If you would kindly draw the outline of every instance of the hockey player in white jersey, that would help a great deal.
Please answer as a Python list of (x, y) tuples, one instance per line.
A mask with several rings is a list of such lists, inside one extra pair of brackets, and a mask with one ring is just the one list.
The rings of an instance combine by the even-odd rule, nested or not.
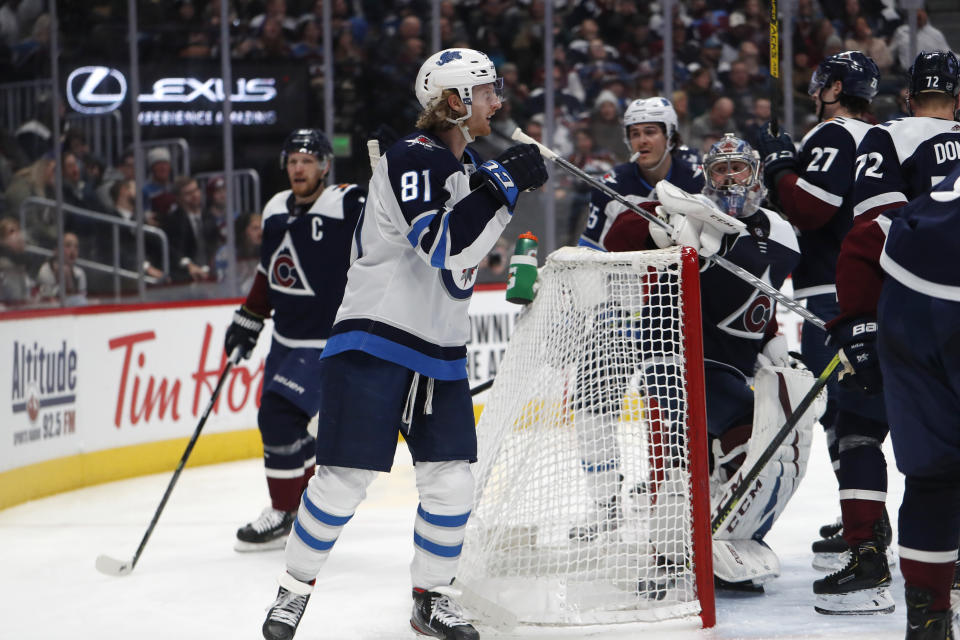
[[(791, 223), (798, 229), (802, 258), (792, 275), (795, 299), (807, 301), (807, 308), (820, 318), (830, 319), (838, 315), (835, 267), (841, 244), (853, 221), (852, 198), (857, 147), (871, 126), (864, 119), (878, 90), (880, 73), (873, 60), (859, 51), (847, 51), (829, 56), (821, 62), (811, 79), (808, 91), (815, 103), (819, 122), (802, 140), (797, 151), (789, 134), (780, 130), (775, 136), (768, 125), (761, 130), (757, 146), (764, 158), (765, 180), (772, 199)], [(886, 423), (882, 405), (858, 390), (842, 388), (832, 379), (828, 384), (828, 408), (821, 421), (827, 436), (828, 450), (843, 496), (851, 481), (842, 477), (841, 460), (846, 459), (846, 473), (855, 474), (859, 465), (857, 447), (862, 424)], [(840, 555), (848, 549), (838, 524), (821, 527), (823, 538), (813, 543), (814, 567), (823, 570), (834, 570), (843, 566)], [(836, 351), (824, 344), (825, 331), (805, 321), (801, 339), (803, 361), (811, 371), (818, 373), (826, 367)], [(884, 541), (889, 544), (889, 520), (883, 514)]]
[(270, 351), (264, 365), (263, 389), (257, 420), (263, 444), (265, 472), (271, 503), (258, 518), (237, 530), (237, 551), (253, 551), (282, 548), (289, 533), (304, 489), (314, 472), (315, 440), (306, 427), (317, 410), (315, 380), (319, 359), (343, 295), (353, 235), (365, 198), (365, 192), (352, 183), (326, 187), (324, 181), (333, 157), (333, 149), (324, 134), (314, 129), (297, 129), (286, 138), (280, 153), (280, 167), (287, 175), (291, 188), (274, 194), (263, 209), (263, 234), (260, 263), (249, 293), (226, 332), (225, 350), (228, 354), (238, 347), (246, 359), (255, 345), (266, 318), (273, 316), (274, 326)]
[(286, 549), (286, 571), (281, 575), (279, 592), (262, 627), (265, 639), (292, 639), (318, 575), (344, 525), (349, 521), (377, 473), (391, 469), (400, 430), (413, 457), (420, 500), (414, 527), (414, 557), (411, 567), (414, 605), (410, 623), (418, 633), (448, 640), (473, 640), (480, 635), (462, 616), (452, 587), (473, 497), (473, 477), (468, 464), (476, 459), (476, 433), (466, 371), (467, 311), (480, 260), (490, 251), (509, 221), (520, 193), (542, 186), (548, 175), (535, 145), (512, 146), (495, 160), (482, 162), (466, 144), (491, 133), (490, 119), (501, 106), (500, 86), (493, 64), (485, 54), (469, 49), (448, 49), (430, 56), (420, 69), (414, 89), (423, 109), (415, 131), (390, 147), (375, 168), (365, 209), (354, 236), (353, 255), (344, 297), (320, 364), (317, 469), (304, 494)]

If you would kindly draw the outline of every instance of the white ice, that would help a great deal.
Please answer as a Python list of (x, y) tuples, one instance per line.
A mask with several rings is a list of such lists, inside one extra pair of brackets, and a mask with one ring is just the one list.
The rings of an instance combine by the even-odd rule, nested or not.
[[(95, 558), (103, 553), (125, 561), (131, 558), (170, 479), (170, 472), (68, 492), (0, 511), (0, 639), (140, 640), (261, 638), (260, 625), (276, 590), (275, 578), (283, 568), (283, 551), (241, 555), (232, 550), (235, 528), (256, 516), (268, 500), (260, 460), (185, 469), (136, 569), (126, 577), (104, 576), (94, 569)], [(480, 627), (484, 638), (696, 639), (700, 640), (841, 638), (848, 640), (903, 639), (905, 623), (901, 577), (895, 566), (893, 592), (898, 607), (893, 614), (873, 616), (824, 616), (814, 612), (811, 583), (822, 575), (811, 568), (810, 544), (821, 525), (838, 517), (836, 486), (821, 431), (816, 438), (806, 479), (767, 540), (782, 559), (783, 573), (761, 596), (717, 597), (717, 626), (709, 630), (695, 629), (691, 622), (578, 628), (522, 628), (505, 635)], [(412, 551), (412, 528), (417, 500), (409, 457), (402, 451), (392, 474), (382, 474), (371, 487), (368, 498), (345, 529), (321, 575), (297, 635), (298, 640), (409, 639), (417, 637), (408, 626), (410, 604), (408, 566)], [(890, 486), (888, 504), (894, 527), (903, 487), (887, 445)]]

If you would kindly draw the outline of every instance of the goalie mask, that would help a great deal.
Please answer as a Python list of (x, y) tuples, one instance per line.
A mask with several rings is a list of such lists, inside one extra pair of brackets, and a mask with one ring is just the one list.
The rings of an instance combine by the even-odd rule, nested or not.
[(469, 144), (474, 139), (469, 133), (465, 124), (472, 114), (472, 91), (474, 86), (492, 83), (498, 98), (502, 98), (503, 79), (497, 77), (494, 63), (483, 53), (472, 49), (454, 48), (438, 52), (429, 57), (422, 65), (418, 73), (415, 86), (416, 96), (422, 108), (426, 110), (436, 106), (442, 97), (444, 90), (455, 89), (466, 108), (466, 114), (458, 118), (446, 118), (450, 122), (458, 126)]
[(762, 179), (760, 158), (756, 151), (745, 141), (728, 132), (721, 140), (712, 145), (703, 162), (706, 184), (703, 193), (708, 197), (724, 212), (736, 218), (746, 218), (756, 212), (767, 191)]

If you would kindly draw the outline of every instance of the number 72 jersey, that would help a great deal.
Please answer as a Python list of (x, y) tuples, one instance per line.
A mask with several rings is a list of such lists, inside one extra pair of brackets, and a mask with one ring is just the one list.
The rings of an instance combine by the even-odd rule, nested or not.
[(853, 218), (865, 214), (871, 219), (886, 209), (897, 208), (918, 197), (940, 182), (960, 164), (960, 123), (943, 119), (927, 117), (906, 117), (892, 120), (873, 127), (864, 137), (857, 151), (853, 205)]

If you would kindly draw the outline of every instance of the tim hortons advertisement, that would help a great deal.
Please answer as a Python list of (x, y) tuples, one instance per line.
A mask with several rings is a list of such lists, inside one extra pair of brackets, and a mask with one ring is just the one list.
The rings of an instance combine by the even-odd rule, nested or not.
[[(236, 304), (223, 303), (199, 306), (176, 306), (98, 313), (87, 310), (74, 314), (0, 321), (0, 389), (6, 390), (6, 398), (0, 405), (0, 471), (70, 455), (190, 436), (211, 396), (226, 359), (222, 344)], [(471, 339), (468, 349), (468, 372), (472, 386), (494, 376), (512, 330), (518, 308), (504, 300), (504, 290), (475, 292), (471, 306)], [(204, 433), (257, 428), (256, 416), (263, 384), (263, 363), (269, 349), (272, 324), (268, 323), (251, 358), (233, 368), (204, 428)]]

